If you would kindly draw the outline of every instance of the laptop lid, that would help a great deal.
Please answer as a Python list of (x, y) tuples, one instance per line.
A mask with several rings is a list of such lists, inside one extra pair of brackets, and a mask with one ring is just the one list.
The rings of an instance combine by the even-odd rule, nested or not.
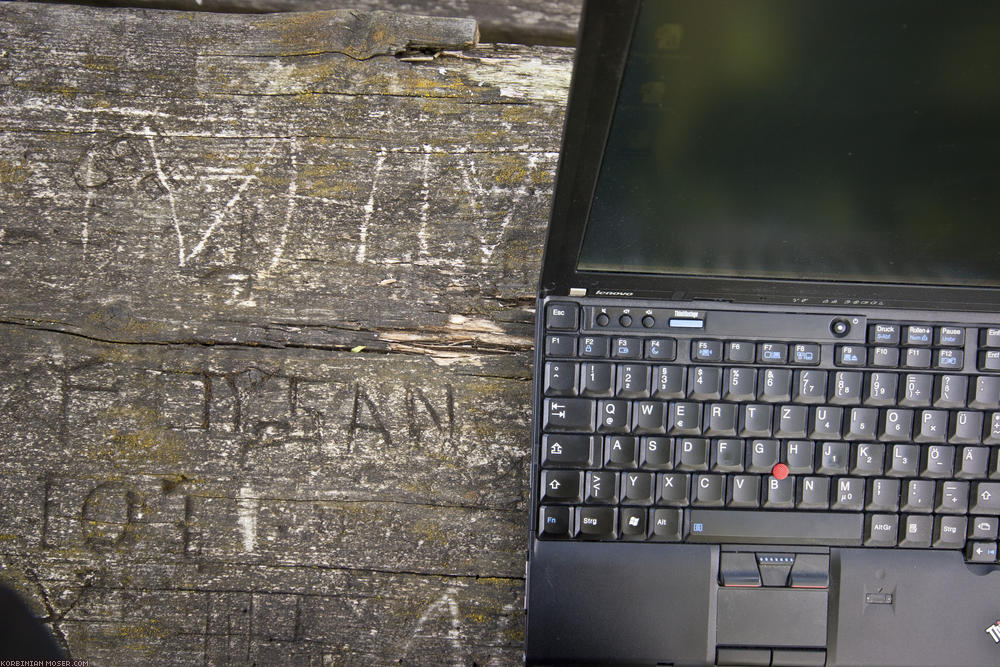
[(1000, 202), (1000, 112), (1000, 5), (980, 0), (943, 3), (927, 0), (667, 0), (657, 1), (619, 0), (586, 4), (541, 283), (541, 295), (577, 293), (759, 303), (839, 304), (995, 311), (1000, 305), (1000, 246), (992, 241)]

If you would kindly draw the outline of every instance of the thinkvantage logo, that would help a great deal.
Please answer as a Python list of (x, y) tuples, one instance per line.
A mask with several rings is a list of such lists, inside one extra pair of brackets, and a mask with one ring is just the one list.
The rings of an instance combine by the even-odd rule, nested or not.
[(994, 641), (995, 643), (1000, 644), (1000, 620), (997, 620), (994, 624), (986, 628), (985, 631)]

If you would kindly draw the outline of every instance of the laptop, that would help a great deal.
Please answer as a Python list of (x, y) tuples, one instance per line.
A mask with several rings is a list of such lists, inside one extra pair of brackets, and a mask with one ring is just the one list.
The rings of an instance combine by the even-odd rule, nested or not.
[(526, 662), (533, 664), (762, 665), (1000, 665), (1000, 574), (997, 563), (1000, 469), (1000, 3), (974, 0), (603, 0), (585, 5), (537, 304), (531, 498), (526, 600)]

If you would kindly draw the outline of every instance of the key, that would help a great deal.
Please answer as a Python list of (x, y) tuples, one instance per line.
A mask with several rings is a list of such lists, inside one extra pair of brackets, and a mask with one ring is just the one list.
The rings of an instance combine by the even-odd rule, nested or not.
[(676, 440), (677, 466), (677, 470), (688, 470), (697, 471), (708, 470), (709, 464), (709, 453), (708, 440), (701, 438), (679, 438)]
[(898, 367), (900, 354), (898, 348), (879, 346), (873, 348), (870, 361), (870, 365), (874, 367), (891, 368)]
[(870, 440), (874, 438), (877, 431), (879, 414), (877, 408), (851, 408), (848, 419), (847, 431), (844, 435), (844, 439), (849, 440)]
[(935, 511), (939, 513), (956, 514), (965, 514), (968, 509), (969, 482), (965, 481), (947, 481), (938, 483)]
[(865, 483), (863, 478), (844, 477), (835, 480), (833, 500), (831, 508), (835, 510), (862, 511), (865, 498)]
[(602, 400), (597, 402), (598, 431), (605, 433), (627, 433), (629, 426), (629, 402), (622, 400)]
[(930, 346), (932, 342), (932, 331), (931, 327), (924, 325), (911, 325), (905, 327), (903, 332), (904, 344), (910, 346)]
[(940, 478), (949, 478), (953, 476), (955, 449), (954, 447), (945, 445), (931, 445), (926, 448), (923, 463), (923, 467), (921, 473), (921, 477)]
[(645, 351), (644, 358), (648, 360), (665, 361), (673, 361), (676, 357), (676, 340), (669, 338), (657, 338), (655, 339), (647, 339), (645, 342)]
[(608, 507), (581, 507), (576, 509), (576, 525), (577, 537), (585, 539), (616, 539), (617, 508)]
[(691, 542), (718, 543), (783, 544), (851, 546), (860, 546), (862, 542), (863, 514), (820, 514), (812, 512), (786, 511), (749, 511), (702, 509), (692, 509), (689, 513), (690, 531), (686, 539)]
[(564, 506), (542, 506), (540, 509), (538, 529), (540, 536), (555, 538), (567, 538), (571, 536), (570, 531), (571, 525), (572, 508)]
[(619, 510), (620, 528), (619, 532), (622, 540), (642, 540), (646, 538), (647, 530), (647, 526), (646, 522), (647, 514), (647, 510), (637, 507), (624, 507)]
[(721, 362), (723, 358), (723, 342), (715, 340), (698, 340), (692, 342), (691, 357), (694, 362)]
[(903, 395), (900, 401), (900, 405), (908, 407), (930, 407), (933, 380), (933, 376), (921, 374), (908, 374), (904, 376), (903, 391)]
[(966, 404), (966, 399), (968, 391), (968, 377), (963, 375), (944, 375), (938, 377), (935, 386), (933, 397), (933, 406), (939, 408), (964, 408)]
[(577, 341), (577, 337), (568, 335), (548, 335), (545, 340), (545, 354), (549, 357), (573, 357), (576, 353)]
[(743, 437), (770, 436), (771, 432), (772, 415), (773, 406), (762, 404), (745, 404), (740, 413), (740, 426), (739, 435)]
[(546, 467), (575, 467), (585, 468), (594, 466), (596, 461), (595, 452), (599, 452), (600, 442), (596, 436), (563, 434), (545, 434), (542, 440), (542, 465)]
[(938, 369), (951, 370), (961, 370), (964, 364), (964, 351), (957, 349), (940, 349), (934, 351), (933, 358), (933, 367)]
[(690, 477), (688, 474), (674, 473), (660, 473), (658, 476), (658, 493), (657, 504), (661, 505), (676, 506), (682, 507), (689, 505), (689, 499)]
[(902, 509), (907, 512), (912, 512), (929, 513), (932, 511), (935, 497), (935, 483), (930, 480), (910, 480), (907, 484), (907, 495)]
[(577, 305), (572, 303), (549, 303), (546, 307), (546, 326), (548, 329), (569, 330), (575, 330), (577, 327), (579, 309)]
[(902, 444), (897, 444), (892, 446), (889, 456), (888, 467), (885, 475), (897, 477), (915, 477), (919, 466), (920, 450), (916, 445)]
[(996, 515), (1000, 515), (1000, 483), (994, 482), (981, 482), (974, 485), (970, 512), (975, 514)]
[(546, 396), (560, 396), (571, 397), (576, 395), (578, 390), (577, 373), (577, 364), (570, 362), (547, 362), (545, 366), (544, 383), (544, 392)]
[(725, 360), (737, 363), (753, 363), (755, 359), (755, 346), (751, 343), (747, 342), (733, 341), (726, 346), (725, 355)]
[[(781, 438), (805, 438), (807, 434), (807, 427), (809, 408), (799, 405), (782, 405), (777, 408), (776, 428), (774, 435)], [(752, 436), (769, 436), (769, 432), (754, 432)]]
[(963, 516), (954, 516), (944, 515), (935, 517), (932, 547), (936, 548), (955, 549), (960, 549), (964, 547), (967, 524), (967, 518)]
[(725, 378), (725, 386), (722, 399), (733, 402), (750, 401), (755, 399), (756, 377), (756, 370), (751, 368), (744, 368), (735, 367), (726, 369)]
[(637, 464), (637, 442), (635, 437), (627, 436), (605, 436), (604, 449), (604, 464), (606, 468), (623, 469), (635, 468)]
[(928, 515), (911, 515), (904, 516), (903, 536), (898, 545), (905, 548), (930, 548), (932, 540), (932, 517)]
[(781, 448), (782, 452), (781, 459), (788, 467), (790, 474), (795, 475), (813, 473), (815, 468), (815, 445), (813, 441), (803, 440), (791, 440), (782, 444)]
[(795, 373), (795, 390), (792, 400), (797, 403), (818, 404), (825, 402), (827, 390), (827, 372), (820, 370), (802, 370)]
[(913, 410), (901, 409), (887, 409), (883, 411), (882, 430), (879, 440), (902, 441), (910, 440), (912, 430), (913, 414)]
[(931, 350), (927, 348), (907, 348), (904, 360), (904, 366), (908, 368), (914, 368), (925, 369), (931, 367), (932, 354)]
[(882, 512), (895, 512), (899, 509), (900, 493), (900, 479), (881, 479), (868, 480), (865, 508), (867, 511)]
[(774, 466), (779, 461), (778, 456), (779, 444), (777, 440), (766, 439), (758, 439), (749, 442), (749, 465), (746, 471), (757, 473), (770, 473)]
[(761, 477), (756, 475), (735, 475), (730, 477), (727, 487), (727, 506), (734, 508), (756, 508), (760, 506), (760, 489)]
[(681, 510), (669, 509), (654, 509), (652, 516), (652, 531), (651, 538), (656, 541), (676, 542), (681, 540), (683, 523)]
[(664, 400), (667, 399), (676, 399), (685, 397), (685, 373), (683, 368), (679, 366), (656, 366), (653, 373), (653, 398)]
[(705, 427), (704, 434), (710, 436), (735, 436), (737, 433), (737, 405), (728, 403), (714, 403), (708, 406), (708, 412)]
[(722, 369), (717, 367), (694, 367), (689, 370), (689, 378), (688, 382), (689, 392), (689, 397), (698, 400), (717, 400), (721, 398), (722, 378)]
[(552, 470), (542, 470), (540, 488), (543, 494), (541, 500), (543, 502), (566, 502), (573, 503), (582, 501), (582, 473), (578, 471)]
[(581, 394), (585, 396), (602, 397), (609, 397), (613, 394), (615, 370), (614, 364), (597, 362), (583, 362), (581, 366)]
[(953, 414), (949, 430), (949, 442), (955, 443), (972, 444), (977, 444), (982, 441), (983, 427), (983, 413), (970, 411), (959, 411)]
[(948, 413), (942, 410), (922, 410), (919, 414), (919, 432), (915, 434), (913, 438), (915, 442), (931, 442), (942, 443), (946, 441), (947, 435)]
[(983, 540), (996, 540), (998, 536), (998, 525), (1000, 521), (997, 517), (973, 517), (970, 522), (968, 538), (972, 539)]
[(793, 508), (795, 499), (795, 478), (789, 477), (780, 480), (772, 476), (765, 478), (763, 507), (770, 509)]
[(634, 411), (633, 415), (634, 423), (633, 432), (640, 434), (661, 434), (665, 433), (666, 425), (666, 403), (658, 401), (639, 401), (634, 404)]
[(711, 470), (714, 472), (743, 472), (744, 468), (744, 440), (725, 438), (712, 441), (711, 454)]
[(596, 402), (588, 399), (568, 398), (554, 398), (552, 399), (545, 399), (543, 411), (543, 429), (547, 431), (592, 432), (596, 429), (595, 411)]
[(818, 440), (827, 439), (840, 439), (842, 426), (843, 414), (843, 408), (822, 406), (813, 408), (809, 438)]
[(760, 363), (765, 364), (774, 364), (778, 365), (788, 363), (788, 345), (781, 343), (759, 343), (757, 346), (757, 358)]
[(640, 468), (650, 470), (668, 470), (673, 468), (673, 439), (661, 437), (644, 437), (640, 439), (641, 453), (641, 457)]
[(596, 358), (606, 358), (610, 356), (610, 339), (604, 336), (586, 336), (581, 338), (579, 345), (579, 353), (581, 357)]
[(613, 338), (611, 341), (611, 354), (612, 358), (621, 359), (639, 359), (642, 355), (642, 344), (640, 339), (636, 338)]
[(964, 447), (959, 450), (959, 468), (956, 472), (956, 477), (968, 479), (986, 478), (989, 460), (989, 449), (986, 447)]
[(789, 402), (791, 399), (790, 391), (792, 378), (792, 372), (790, 369), (768, 368), (762, 371), (759, 376), (759, 381), (760, 385), (758, 395), (760, 400), (772, 403), (778, 403)]
[(830, 402), (839, 405), (856, 405), (860, 404), (862, 391), (863, 379), (863, 373), (855, 371), (837, 371), (834, 375)]
[(647, 398), (650, 394), (650, 370), (649, 366), (634, 364), (620, 364), (617, 372), (616, 395), (622, 398)]
[(597, 504), (609, 504), (615, 502), (618, 496), (617, 477), (616, 473), (608, 471), (591, 471), (586, 474), (585, 488), (586, 492), (585, 497), (585, 502)]
[(700, 474), (693, 477), (693, 492), (692, 505), (697, 506), (709, 506), (720, 507), (723, 505), (725, 489), (725, 479), (723, 475), (713, 474)]
[(898, 324), (870, 324), (868, 334), (868, 342), (872, 344), (887, 345), (898, 345), (900, 341), (900, 329)]
[(868, 384), (867, 382), (865, 389), (864, 404), (867, 406), (890, 406), (896, 404), (896, 398), (898, 377), (896, 373), (878, 372), (870, 373)]
[(828, 509), (830, 505), (830, 477), (805, 477), (799, 481), (797, 509)]
[(849, 447), (848, 443), (844, 442), (824, 442), (820, 448), (820, 463), (817, 472), (826, 475), (835, 475), (846, 474), (848, 469)]
[(965, 343), (965, 329), (960, 327), (946, 326), (941, 326), (936, 329), (935, 336), (935, 345), (945, 347), (964, 347)]
[(966, 552), (966, 560), (973, 563), (993, 563), (997, 561), (997, 542), (972, 542), (967, 545)]
[(867, 360), (867, 351), (864, 346), (846, 345), (837, 345), (835, 348), (835, 357), (834, 361), (836, 365), (848, 367), (865, 367)]
[(791, 363), (798, 365), (818, 365), (821, 360), (821, 349), (819, 345), (813, 344), (797, 344), (793, 346), (791, 356)]
[(668, 432), (672, 435), (699, 435), (701, 431), (702, 404), (698, 403), (682, 402), (671, 402), (668, 414)]
[(653, 475), (649, 473), (632, 472), (622, 473), (621, 483), (623, 488), (621, 502), (629, 504), (648, 505), (652, 504), (653, 500)]
[(969, 403), (969, 407), (974, 408), (990, 410), (995, 410), (1000, 409), (1000, 377), (992, 376), (981, 376), (977, 378), (972, 399)]
[(897, 542), (898, 520), (898, 515), (894, 514), (871, 514), (866, 517), (866, 536), (864, 544), (869, 547), (895, 547)]
[(851, 462), (851, 474), (861, 476), (874, 476), (882, 474), (884, 462), (885, 445), (868, 443), (862, 443), (853, 446), (853, 454)]

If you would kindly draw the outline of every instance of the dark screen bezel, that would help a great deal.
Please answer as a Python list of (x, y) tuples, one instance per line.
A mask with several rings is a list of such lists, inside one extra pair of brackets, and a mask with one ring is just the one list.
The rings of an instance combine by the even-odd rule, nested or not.
[(568, 294), (571, 289), (585, 289), (587, 294), (702, 301), (713, 300), (752, 303), (788, 304), (792, 303), (872, 305), (887, 307), (936, 308), (963, 310), (1000, 311), (1000, 288), (877, 283), (839, 281), (748, 278), (578, 270), (577, 266), (592, 202), (641, 0), (585, 1), (569, 101), (539, 289), (541, 295)]

